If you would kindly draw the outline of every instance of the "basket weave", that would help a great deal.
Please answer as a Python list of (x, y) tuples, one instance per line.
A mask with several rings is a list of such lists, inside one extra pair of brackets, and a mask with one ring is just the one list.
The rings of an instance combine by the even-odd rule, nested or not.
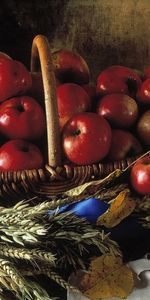
[(0, 192), (2, 196), (16, 197), (18, 195), (23, 197), (25, 193), (29, 193), (45, 195), (55, 195), (88, 181), (104, 177), (114, 170), (119, 169), (123, 170), (125, 168), (134, 161), (134, 157), (119, 162), (107, 163), (99, 163), (91, 165), (81, 166), (62, 165), (62, 156), (60, 142), (60, 135), (58, 113), (57, 106), (55, 77), (54, 74), (52, 61), (50, 53), (51, 51), (48, 39), (42, 35), (38, 35), (33, 39), (31, 55), (31, 72), (36, 72), (40, 62), (44, 88), (45, 108), (46, 113), (47, 131), (47, 162), (43, 169), (39, 169), (18, 171), (0, 172)]

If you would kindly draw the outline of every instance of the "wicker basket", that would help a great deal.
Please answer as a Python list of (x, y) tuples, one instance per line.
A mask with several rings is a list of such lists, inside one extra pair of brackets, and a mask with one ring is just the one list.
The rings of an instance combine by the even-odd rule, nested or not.
[(26, 170), (11, 172), (0, 172), (0, 179), (1, 195), (4, 196), (16, 197), (17, 195), (20, 197), (24, 197), (25, 193), (31, 194), (50, 195), (55, 195), (81, 184), (88, 181), (104, 177), (114, 170), (117, 169), (124, 169), (136, 158), (129, 158), (120, 162), (106, 163), (99, 163), (91, 165), (81, 166), (62, 165), (62, 156), (60, 144), (60, 136), (58, 114), (57, 109), (56, 88), (55, 79), (52, 62), (50, 54), (51, 49), (47, 38), (42, 35), (38, 35), (33, 39), (31, 58), (31, 70), (32, 72), (36, 71), (40, 61), (42, 75), (43, 79), (44, 91), (45, 105), (47, 128), (47, 162), (43, 169)]

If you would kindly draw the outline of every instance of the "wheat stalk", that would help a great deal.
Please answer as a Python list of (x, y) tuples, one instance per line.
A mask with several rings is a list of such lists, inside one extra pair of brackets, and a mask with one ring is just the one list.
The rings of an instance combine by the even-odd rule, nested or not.
[(51, 279), (57, 283), (62, 287), (65, 289), (69, 289), (77, 293), (78, 289), (67, 282), (60, 275), (50, 268), (46, 266), (44, 266), (42, 267), (39, 268), (41, 269), (25, 268), (21, 270), (23, 275), (28, 276), (35, 276), (40, 275), (42, 274), (47, 276)]
[(19, 224), (11, 225), (1, 224), (0, 227), (0, 231), (1, 233), (0, 238), (5, 241), (8, 242), (12, 243), (14, 242), (22, 245), (22, 246), (27, 243), (31, 243), (33, 244), (37, 243), (38, 245), (38, 237), (46, 234), (46, 228), (42, 225), (36, 221), (26, 219), (19, 221)]
[[(5, 278), (7, 281), (7, 285), (9, 286), (10, 290), (13, 288), (15, 293), (18, 293), (18, 289), (23, 293), (21, 294), (26, 295), (27, 299), (32, 299), (30, 291), (29, 291), (27, 282), (25, 280), (22, 275), (18, 274), (17, 270), (16, 269), (13, 264), (8, 261), (9, 260), (5, 260), (1, 258), (0, 259), (0, 267), (6, 274)], [(13, 285), (12, 287), (11, 282), (12, 280)], [(15, 287), (14, 285), (15, 282)]]
[(0, 256), (15, 258), (23, 260), (29, 260), (30, 262), (34, 262), (35, 260), (47, 263), (54, 266), (56, 257), (50, 252), (37, 249), (33, 249), (19, 248), (13, 246), (9, 246), (0, 244)]
[(19, 274), (22, 273), (18, 271), (10, 261), (2, 259), (0, 259), (0, 267), (4, 272), (5, 273), (5, 277), (0, 276), (0, 281), (1, 285), (5, 287), (7, 289), (12, 291), (16, 294), (17, 298), (18, 299), (23, 300), (21, 299), (31, 300), (35, 299), (36, 300), (51, 300), (51, 299), (47, 292), (37, 283), (30, 280), (30, 281), (26, 279), (21, 275)]

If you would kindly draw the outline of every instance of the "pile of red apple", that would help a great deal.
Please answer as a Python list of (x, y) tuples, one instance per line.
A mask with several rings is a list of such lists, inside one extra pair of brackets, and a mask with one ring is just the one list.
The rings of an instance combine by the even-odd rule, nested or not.
[[(80, 55), (68, 50), (63, 49), (53, 53), (52, 57), (56, 79), (56, 89), (60, 130), (64, 163), (83, 165), (87, 165), (99, 162), (119, 161), (131, 156), (136, 156), (149, 148), (150, 144), (150, 67), (143, 73), (128, 67), (115, 65), (106, 68), (99, 74), (95, 83), (90, 83), (90, 73), (89, 68), (86, 62)], [(44, 154), (40, 145), (45, 141), (46, 125), (44, 109), (42, 105), (43, 91), (42, 77), (40, 73), (35, 74), (28, 71), (26, 67), (20, 62), (13, 60), (5, 54), (1, 52), (0, 57), (0, 134), (1, 138), (0, 153), (0, 170), (9, 171), (39, 168), (43, 166), (45, 162)]]

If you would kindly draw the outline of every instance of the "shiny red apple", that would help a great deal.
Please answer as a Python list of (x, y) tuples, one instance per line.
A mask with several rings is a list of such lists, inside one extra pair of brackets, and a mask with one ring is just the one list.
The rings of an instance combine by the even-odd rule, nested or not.
[(130, 128), (135, 122), (138, 116), (138, 106), (135, 100), (129, 96), (121, 93), (112, 93), (114, 94), (109, 94), (104, 96), (98, 101), (97, 108), (97, 113), (105, 118), (114, 126), (118, 128)]
[(90, 102), (90, 98), (88, 94), (86, 92), (81, 86), (74, 83), (66, 83), (57, 87), (57, 95), (58, 111), (60, 128), (62, 129), (66, 122), (75, 114), (82, 112), (88, 111), (90, 108), (91, 103)]
[(31, 87), (32, 81), (31, 75), (29, 71), (27, 69), (21, 62), (10, 59), (8, 59), (0, 58), (0, 102), (2, 102), (7, 99), (17, 95), (21, 95), (25, 94), (27, 90)]
[(61, 83), (67, 83), (71, 82), (79, 84), (85, 84), (89, 82), (90, 72), (89, 73), (89, 68), (84, 58), (80, 55), (79, 54), (67, 49), (61, 49), (52, 53), (52, 60), (54, 67), (56, 76)]
[(132, 70), (131, 69), (124, 66), (117, 65), (113, 65), (113, 66), (108, 67), (102, 71), (99, 75), (97, 79), (97, 92), (101, 95), (103, 95), (115, 93), (120, 93), (127, 94), (133, 96), (136, 92), (138, 88), (141, 83), (141, 80), (137, 73)]
[(68, 121), (63, 130), (62, 139), (63, 146), (64, 152), (67, 158), (72, 162), (79, 165), (89, 165), (97, 162), (102, 160), (108, 153), (110, 147), (111, 141), (111, 128), (108, 122), (102, 117), (95, 113), (89, 112), (85, 112), (87, 113), (82, 113), (75, 115)]
[(137, 123), (137, 132), (140, 139), (145, 146), (150, 146), (150, 109), (146, 111), (140, 116), (140, 117)]
[(16, 139), (18, 140), (12, 140), (7, 142), (0, 147), (0, 171), (10, 171), (23, 170), (34, 169), (38, 169), (42, 167), (44, 163), (42, 154), (37, 146), (27, 141)]
[(140, 104), (147, 105), (150, 107), (150, 78), (147, 78), (147, 79), (143, 81), (141, 85), (139, 86), (136, 97), (137, 100)]
[(95, 107), (97, 99), (96, 86), (94, 84), (90, 83), (88, 84), (86, 84), (82, 85), (83, 89), (86, 91), (89, 96), (90, 100), (90, 104), (89, 109), (92, 111), (96, 110), (95, 109)]
[(36, 140), (40, 138), (44, 135), (46, 128), (45, 114), (39, 103), (34, 99), (28, 96), (22, 96), (18, 97), (12, 98), (1, 103), (0, 108), (0, 134), (5, 136), (8, 138), (13, 139), (17, 139)]
[(135, 156), (141, 153), (142, 151), (142, 147), (140, 143), (136, 137), (131, 133), (127, 131), (119, 129), (115, 129), (113, 130), (112, 131), (112, 137), (110, 149), (108, 155), (108, 159), (111, 161), (119, 161), (123, 160), (128, 157)]
[(146, 156), (143, 158), (138, 160), (133, 166), (131, 170), (130, 179), (131, 177), (131, 183), (133, 187), (136, 191), (137, 192), (142, 195), (150, 195), (150, 156)]
[(44, 94), (43, 81), (41, 72), (31, 72), (32, 84), (28, 91), (27, 90), (26, 95), (28, 95), (34, 98), (40, 102), (40, 103), (44, 104)]

